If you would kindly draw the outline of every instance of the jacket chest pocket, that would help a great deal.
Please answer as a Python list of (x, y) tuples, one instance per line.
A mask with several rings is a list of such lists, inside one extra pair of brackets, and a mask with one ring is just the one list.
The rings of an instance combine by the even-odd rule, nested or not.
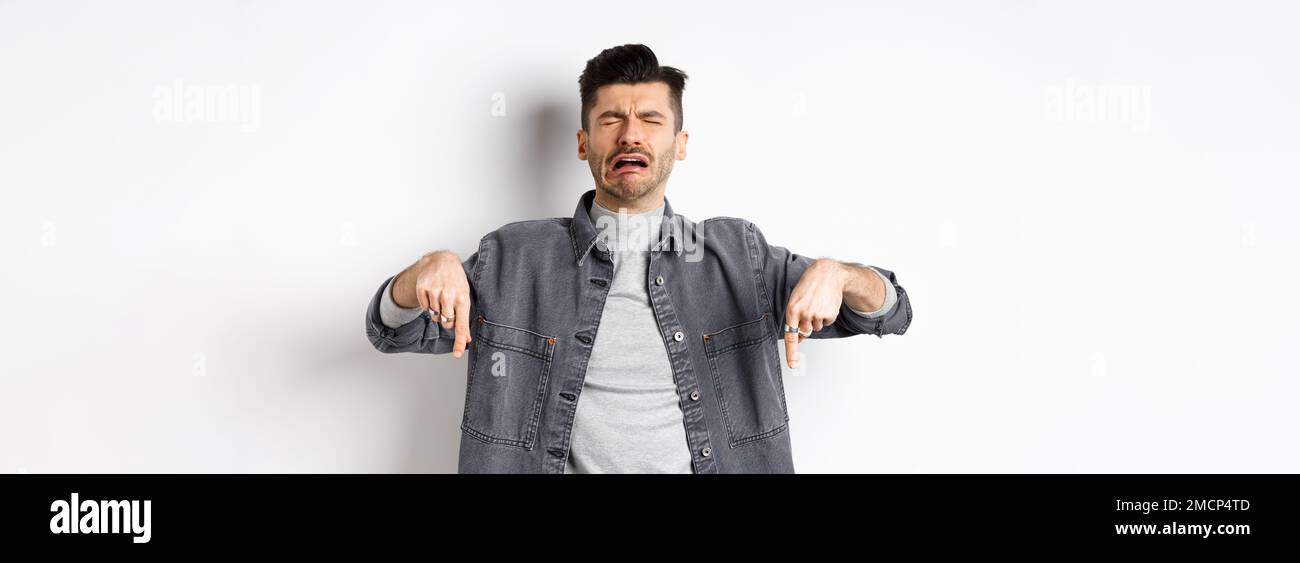
[(473, 321), (476, 327), (471, 348), (462, 430), (483, 441), (529, 449), (533, 446), (555, 348), (555, 338), (524, 329), (488, 321), (481, 315)]
[(768, 314), (761, 318), (704, 335), (704, 346), (716, 392), (727, 428), (731, 447), (770, 437), (787, 429), (788, 414), (778, 358), (776, 354), (775, 339)]

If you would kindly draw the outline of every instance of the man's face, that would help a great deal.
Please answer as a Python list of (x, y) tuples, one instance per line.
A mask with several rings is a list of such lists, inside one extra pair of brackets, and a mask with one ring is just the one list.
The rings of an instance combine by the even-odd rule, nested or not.
[(588, 161), (597, 189), (624, 202), (632, 202), (663, 187), (673, 168), (674, 160), (685, 159), (686, 131), (674, 133), (675, 121), (668, 85), (662, 82), (606, 85), (598, 89), (595, 102), (588, 115), (588, 131), (578, 130), (578, 158)]

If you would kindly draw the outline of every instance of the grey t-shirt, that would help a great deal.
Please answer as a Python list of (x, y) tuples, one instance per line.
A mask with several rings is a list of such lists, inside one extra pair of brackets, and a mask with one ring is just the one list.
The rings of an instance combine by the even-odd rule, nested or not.
[(692, 473), (691, 459), (682, 412), (667, 349), (659, 331), (649, 297), (647, 273), (651, 241), (657, 240), (664, 207), (641, 213), (620, 215), (593, 202), (590, 214), (598, 232), (605, 237), (598, 247), (613, 250), (613, 274), (574, 418), (571, 446), (564, 473)]

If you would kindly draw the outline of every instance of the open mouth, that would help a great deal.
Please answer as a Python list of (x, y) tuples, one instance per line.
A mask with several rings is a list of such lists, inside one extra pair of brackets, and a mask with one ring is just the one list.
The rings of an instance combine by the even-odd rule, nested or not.
[(648, 163), (644, 156), (637, 154), (629, 154), (618, 157), (614, 162), (611, 172), (615, 175), (630, 173), (639, 173), (648, 167)]

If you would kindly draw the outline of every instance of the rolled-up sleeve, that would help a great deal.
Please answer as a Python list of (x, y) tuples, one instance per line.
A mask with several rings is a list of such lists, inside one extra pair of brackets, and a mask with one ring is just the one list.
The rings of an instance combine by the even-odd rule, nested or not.
[(438, 325), (431, 326), (430, 317), (426, 311), (419, 310), (414, 318), (397, 326), (388, 326), (381, 313), (384, 294), (390, 291), (390, 284), (393, 278), (389, 278), (381, 286), (372, 299), (367, 309), (366, 322), (367, 335), (374, 348), (385, 353), (412, 352), (439, 353), (436, 347), (441, 336), (435, 327)]
[[(875, 266), (869, 266), (884, 278), (887, 290), (887, 300), (880, 310), (867, 315), (855, 314), (845, 315), (844, 312), (857, 313), (845, 305), (841, 305), (843, 310), (836, 323), (842, 321), (858, 334), (871, 334), (881, 337), (886, 334), (903, 335), (910, 325), (912, 318), (912, 308), (906, 290), (898, 283), (896, 275), (891, 271)], [(893, 295), (891, 304), (889, 294)]]

